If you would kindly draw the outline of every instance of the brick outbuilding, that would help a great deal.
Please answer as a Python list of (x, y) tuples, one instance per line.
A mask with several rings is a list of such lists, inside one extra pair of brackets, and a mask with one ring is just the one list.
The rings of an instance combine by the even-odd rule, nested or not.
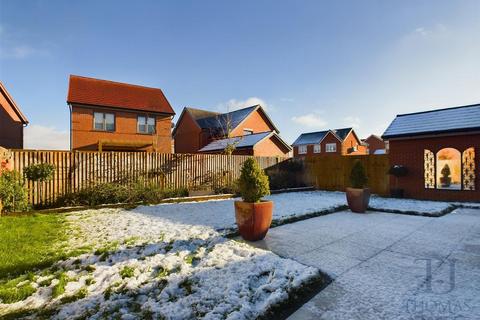
[[(479, 154), (480, 150), (480, 104), (414, 113), (398, 115), (383, 134), (382, 138), (389, 141), (389, 151), (391, 165), (404, 165), (408, 171), (407, 175), (398, 179), (398, 187), (404, 190), (405, 196), (411, 198), (452, 201), (480, 201), (480, 186), (479, 182), (480, 162)], [(392, 187), (395, 181), (391, 178)]]

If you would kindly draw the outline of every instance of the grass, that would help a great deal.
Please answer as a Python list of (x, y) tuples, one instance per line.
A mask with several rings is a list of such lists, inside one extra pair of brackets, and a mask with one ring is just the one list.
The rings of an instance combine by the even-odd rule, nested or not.
[(61, 295), (65, 292), (65, 287), (69, 280), (69, 279), (65, 272), (62, 272), (59, 277), (59, 282), (53, 287), (52, 292), (52, 297), (55, 298)]
[(33, 280), (33, 274), (28, 274), (5, 282), (0, 285), (0, 300), (4, 303), (12, 303), (23, 300), (33, 294), (36, 290), (31, 284), (31, 280)]
[(130, 278), (134, 276), (134, 271), (136, 270), (132, 267), (126, 266), (121, 270), (120, 271), (120, 275), (122, 278), (122, 279), (126, 278)]
[(67, 223), (63, 216), (54, 214), (29, 214), (27, 215), (4, 216), (0, 218), (0, 279), (5, 279), (14, 276), (20, 275), (32, 270), (48, 267), (60, 259), (66, 254), (60, 248), (59, 244), (66, 239), (66, 231)]

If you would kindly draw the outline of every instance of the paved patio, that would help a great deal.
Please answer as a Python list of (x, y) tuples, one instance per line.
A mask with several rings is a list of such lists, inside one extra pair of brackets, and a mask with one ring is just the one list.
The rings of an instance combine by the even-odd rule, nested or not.
[[(314, 266), (329, 274), (334, 280), (331, 284), (293, 314), (289, 319), (471, 319), (478, 319), (480, 312), (480, 209), (458, 209), (448, 215), (438, 218), (433, 218), (376, 212), (357, 214), (346, 211), (307, 220), (271, 229), (265, 239), (252, 245), (271, 250), (281, 256), (291, 258), (307, 265)], [(427, 280), (427, 273), (432, 276)]]

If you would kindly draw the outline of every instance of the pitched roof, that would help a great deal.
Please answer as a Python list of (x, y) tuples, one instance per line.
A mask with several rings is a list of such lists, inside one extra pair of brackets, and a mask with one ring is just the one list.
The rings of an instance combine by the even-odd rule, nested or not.
[(171, 114), (175, 114), (170, 104), (164, 95), (161, 89), (116, 82), (79, 76), (70, 75), (67, 103), (76, 103), (80, 104), (113, 107), (117, 108)]
[(320, 143), (328, 133), (332, 133), (336, 137), (337, 137), (339, 141), (343, 142), (343, 141), (348, 135), (353, 128), (342, 128), (340, 129), (335, 129), (301, 134), (294, 142), (292, 145), (295, 146), (299, 145), (316, 144)]
[(289, 151), (292, 148), (278, 136), (274, 130), (265, 132), (247, 135), (216, 140), (213, 141), (198, 151), (203, 152), (224, 150), (229, 144), (235, 144), (235, 148), (239, 149), (244, 148), (249, 148), (253, 147), (258, 143), (265, 139), (273, 136), (279, 140)]
[(16, 103), (10, 95), (5, 87), (1, 81), (0, 82), (0, 92), (5, 98), (16, 114), (20, 120), (26, 126), (29, 122), (25, 115), (22, 112)]
[(472, 105), (435, 110), (406, 114), (397, 115), (390, 125), (386, 130), (382, 136), (383, 139), (389, 139), (393, 138), (434, 134), (439, 134), (453, 132), (463, 132), (467, 131), (480, 130), (480, 104)]

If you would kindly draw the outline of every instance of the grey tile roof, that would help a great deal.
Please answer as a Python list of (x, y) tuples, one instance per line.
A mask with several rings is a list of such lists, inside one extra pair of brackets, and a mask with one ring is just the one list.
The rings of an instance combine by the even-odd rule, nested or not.
[(301, 145), (316, 144), (320, 143), (325, 136), (328, 132), (332, 132), (334, 134), (342, 141), (345, 139), (348, 134), (352, 129), (353, 128), (343, 128), (341, 129), (337, 129), (321, 131), (301, 134), (294, 142), (292, 145), (295, 146)]
[(213, 141), (198, 151), (202, 152), (216, 151), (225, 149), (229, 143), (237, 143), (236, 148), (252, 147), (263, 139), (272, 134), (272, 130), (267, 132), (264, 132), (255, 134), (247, 135), (239, 137), (235, 137), (217, 140)]
[(460, 132), (465, 131), (480, 130), (480, 104), (443, 109), (407, 114), (397, 115), (381, 137), (385, 139), (400, 137), (414, 136), (430, 134), (438, 134), (450, 132)]
[(237, 127), (247, 116), (257, 108), (257, 106), (253, 106), (223, 114), (217, 114), (206, 118), (196, 119), (197, 122), (201, 128), (208, 129), (226, 129), (229, 122), (230, 129)]

